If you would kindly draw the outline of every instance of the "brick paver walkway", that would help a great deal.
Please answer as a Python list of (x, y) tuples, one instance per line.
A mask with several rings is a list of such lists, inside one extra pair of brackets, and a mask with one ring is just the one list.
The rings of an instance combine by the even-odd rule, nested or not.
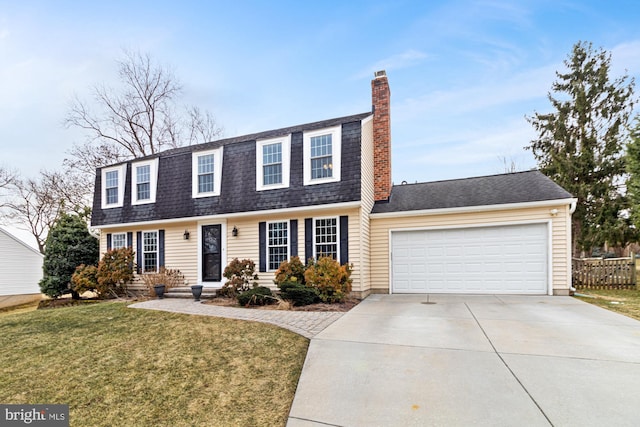
[(129, 307), (164, 311), (197, 315), (201, 315), (236, 319), (269, 323), (292, 331), (308, 338), (312, 338), (342, 316), (343, 312), (326, 312), (271, 310), (266, 310), (226, 307), (196, 302), (190, 299), (166, 298), (150, 300), (130, 305)]

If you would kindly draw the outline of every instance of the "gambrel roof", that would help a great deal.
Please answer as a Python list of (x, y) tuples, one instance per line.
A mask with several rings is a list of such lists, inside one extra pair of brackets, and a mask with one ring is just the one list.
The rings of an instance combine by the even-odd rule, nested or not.
[[(124, 202), (122, 207), (103, 209), (101, 203), (102, 176), (99, 169), (96, 176), (92, 220), (93, 226), (152, 221), (234, 213), (313, 206), (324, 204), (359, 201), (361, 196), (361, 121), (370, 116), (370, 112), (214, 141), (207, 143), (167, 150), (158, 154), (126, 162), (127, 167), (124, 185)], [(303, 185), (303, 132), (327, 128), (341, 126), (342, 132), (341, 181), (314, 185)], [(291, 134), (290, 184), (288, 188), (256, 191), (256, 141)], [(220, 196), (192, 198), (192, 153), (220, 148), (224, 146), (223, 155)], [(158, 158), (157, 194), (155, 203), (131, 205), (132, 163)]]

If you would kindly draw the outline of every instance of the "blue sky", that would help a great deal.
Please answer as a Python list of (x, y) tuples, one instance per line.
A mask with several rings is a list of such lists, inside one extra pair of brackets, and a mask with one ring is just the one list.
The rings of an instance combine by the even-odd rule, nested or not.
[(227, 137), (370, 111), (370, 81), (375, 70), (386, 69), (392, 93), (393, 182), (428, 181), (504, 172), (501, 156), (514, 161), (521, 170), (536, 166), (530, 152), (523, 149), (535, 135), (524, 116), (550, 110), (546, 94), (575, 42), (583, 39), (612, 52), (614, 77), (626, 71), (632, 76), (640, 76), (640, 9), (634, 1), (422, 1), (224, 2), (160, 1), (138, 2), (22, 1), (0, 0), (0, 164), (16, 168), (29, 177), (42, 168), (58, 169), (72, 143), (84, 139), (81, 131), (64, 128), (61, 124), (73, 95), (87, 100), (91, 84), (115, 82), (116, 60), (124, 47), (150, 53), (157, 61), (171, 66), (184, 85), (184, 102), (213, 112)]

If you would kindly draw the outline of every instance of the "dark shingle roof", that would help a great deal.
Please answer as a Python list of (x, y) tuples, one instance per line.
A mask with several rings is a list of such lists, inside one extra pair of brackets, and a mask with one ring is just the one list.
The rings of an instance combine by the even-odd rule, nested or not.
[(381, 213), (480, 206), (531, 202), (571, 198), (573, 196), (540, 172), (536, 170), (530, 171), (461, 179), (402, 185), (393, 185), (389, 202), (376, 202), (371, 213)]
[[(124, 191), (124, 205), (120, 208), (101, 209), (101, 172), (97, 170), (92, 217), (92, 226), (162, 220), (286, 208), (303, 207), (331, 203), (349, 202), (360, 200), (361, 178), (361, 121), (372, 114), (368, 112), (360, 114), (278, 129), (168, 150), (145, 158), (135, 159), (136, 162), (152, 158), (159, 158), (156, 202), (151, 204), (131, 205), (131, 166), (127, 166)], [(308, 186), (303, 185), (303, 132), (325, 128), (342, 125), (341, 181)], [(291, 134), (291, 163), (289, 188), (256, 191), (256, 140), (271, 138)], [(193, 199), (192, 194), (192, 153), (217, 148), (224, 145), (220, 195)]]

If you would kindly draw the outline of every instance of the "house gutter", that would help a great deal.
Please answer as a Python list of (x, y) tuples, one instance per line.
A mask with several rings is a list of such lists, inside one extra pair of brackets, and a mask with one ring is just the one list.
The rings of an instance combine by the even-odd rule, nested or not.
[(361, 201), (356, 201), (352, 202), (345, 202), (330, 204), (314, 205), (290, 208), (274, 209), (236, 213), (230, 213), (202, 216), (183, 217), (170, 219), (142, 221), (136, 222), (108, 224), (102, 225), (91, 225), (95, 229), (106, 229), (138, 226), (162, 224), (173, 224), (197, 221), (224, 220), (256, 216), (273, 215), (293, 213), (297, 213), (325, 211), (347, 209), (353, 209), (361, 207)]
[(574, 213), (577, 207), (577, 203), (578, 199), (577, 198), (573, 198), (571, 203), (570, 205), (570, 209), (569, 213), (572, 214)]
[(507, 210), (548, 207), (563, 205), (570, 205), (570, 214), (575, 210), (577, 199), (573, 198), (568, 198), (564, 199), (560, 199), (530, 202), (503, 204), (471, 206), (446, 208), (415, 210), (378, 213), (372, 213), (368, 216), (373, 219), (378, 218), (392, 218), (418, 216), (429, 216), (447, 214), (466, 213), (470, 213), (490, 211)]

